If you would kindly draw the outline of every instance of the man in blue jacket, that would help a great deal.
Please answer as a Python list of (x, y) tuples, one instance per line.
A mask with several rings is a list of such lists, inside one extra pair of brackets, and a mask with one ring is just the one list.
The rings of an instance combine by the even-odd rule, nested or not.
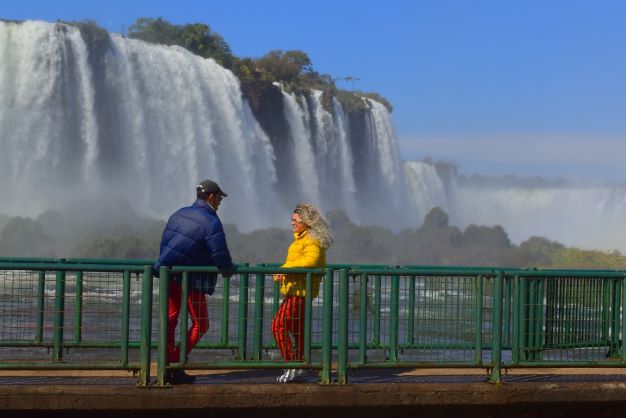
[[(190, 206), (179, 209), (169, 219), (164, 229), (160, 246), (160, 255), (154, 266), (157, 274), (161, 266), (216, 266), (221, 270), (228, 270), (234, 268), (227, 244), (222, 224), (217, 214), (221, 200), (227, 196), (216, 182), (207, 179), (199, 183), (196, 188), (197, 200)], [(187, 301), (188, 311), (193, 323), (187, 334), (187, 352), (191, 350), (208, 330), (209, 322), (206, 295), (210, 295), (214, 292), (217, 275), (212, 273), (195, 273), (189, 275), (189, 285)], [(175, 344), (175, 331), (178, 321), (182, 302), (181, 275), (171, 275), (168, 287), (168, 337), (167, 358), (168, 362), (179, 362), (180, 347)], [(187, 375), (180, 369), (170, 373), (169, 380), (176, 383), (190, 383), (195, 377)]]

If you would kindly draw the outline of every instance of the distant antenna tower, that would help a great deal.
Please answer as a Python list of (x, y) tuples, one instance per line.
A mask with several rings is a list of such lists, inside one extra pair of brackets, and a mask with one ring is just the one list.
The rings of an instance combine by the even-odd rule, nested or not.
[(352, 83), (352, 90), (354, 93), (355, 89), (355, 83), (360, 80), (360, 78), (356, 76), (347, 76), (342, 79), (345, 81), (351, 81)]

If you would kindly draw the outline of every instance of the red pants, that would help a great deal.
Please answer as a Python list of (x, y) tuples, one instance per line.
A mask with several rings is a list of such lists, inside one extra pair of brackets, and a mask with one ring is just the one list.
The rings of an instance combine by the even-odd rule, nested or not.
[(282, 302), (272, 323), (272, 332), (285, 361), (303, 361), (304, 337), (304, 327), (305, 323), (304, 312), (305, 298), (298, 296), (287, 296)]
[[(189, 316), (192, 318), (192, 325), (187, 333), (187, 353), (189, 353), (209, 328), (209, 323), (206, 297), (204, 293), (190, 289), (188, 293), (187, 304)], [(168, 336), (167, 359), (170, 362), (179, 362), (180, 349), (178, 345), (175, 345), (175, 333), (181, 308), (182, 301), (181, 299), (182, 293), (180, 284), (171, 280), (168, 287)]]

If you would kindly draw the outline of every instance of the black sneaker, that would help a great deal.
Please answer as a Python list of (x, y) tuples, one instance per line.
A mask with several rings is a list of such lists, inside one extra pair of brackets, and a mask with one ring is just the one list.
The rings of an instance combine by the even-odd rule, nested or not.
[(191, 384), (196, 380), (196, 376), (186, 374), (183, 370), (177, 370), (172, 370), (167, 373), (167, 381), (172, 384)]

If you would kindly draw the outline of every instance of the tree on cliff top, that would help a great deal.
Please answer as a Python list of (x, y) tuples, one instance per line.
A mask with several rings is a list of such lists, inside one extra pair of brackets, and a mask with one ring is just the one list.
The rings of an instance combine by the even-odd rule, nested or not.
[(159, 17), (158, 19), (148, 18), (140, 18), (128, 29), (128, 36), (131, 38), (140, 39), (148, 42), (169, 45), (178, 45), (196, 54), (205, 58), (212, 58), (227, 68), (231, 68), (235, 60), (230, 48), (224, 39), (218, 34), (212, 31), (208, 25), (200, 23), (187, 24), (183, 25), (174, 25)]

